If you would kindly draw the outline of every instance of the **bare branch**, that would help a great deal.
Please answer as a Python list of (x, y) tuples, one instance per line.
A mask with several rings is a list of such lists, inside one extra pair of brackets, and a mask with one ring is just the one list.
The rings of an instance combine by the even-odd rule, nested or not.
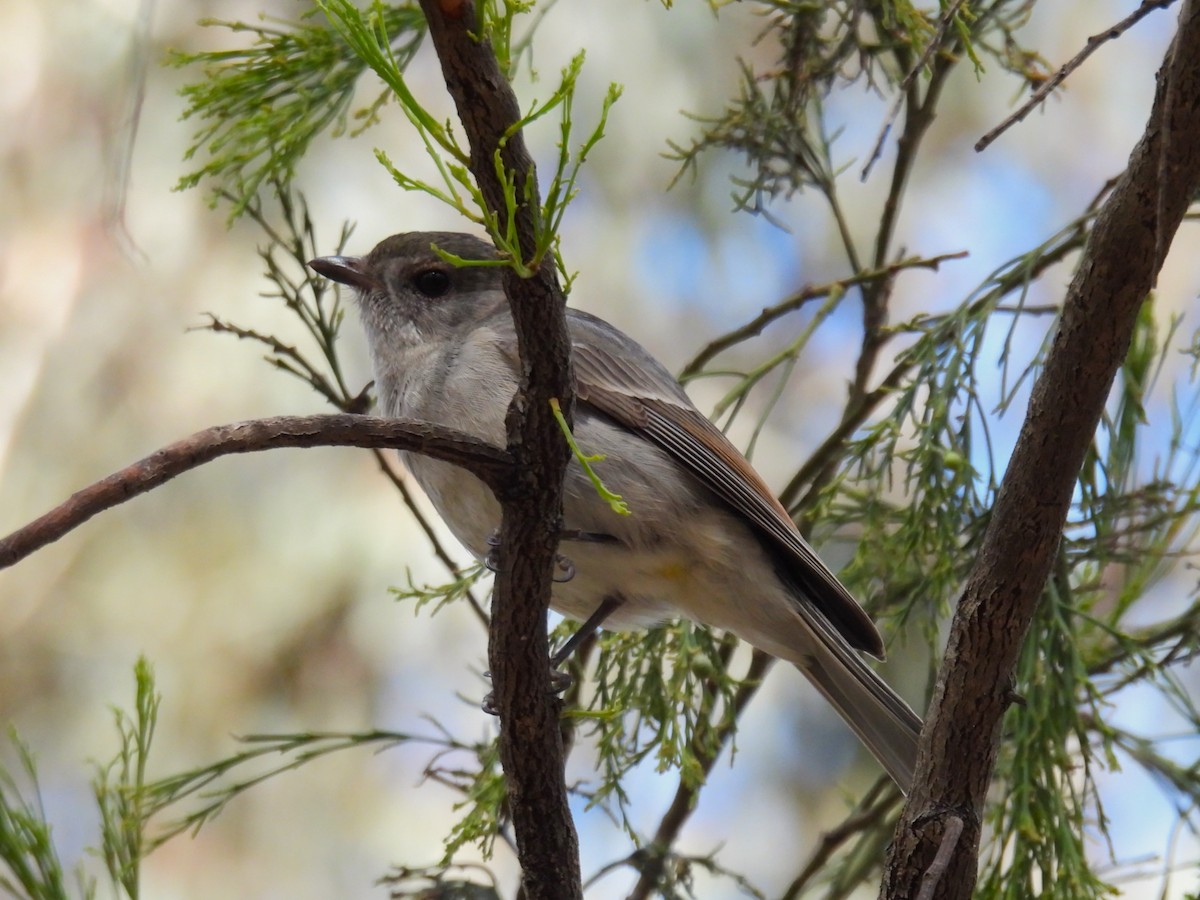
[(1039, 105), (1071, 74), (1082, 65), (1091, 54), (1104, 44), (1119, 37), (1153, 10), (1169, 8), (1176, 0), (1144, 0), (1138, 9), (1112, 27), (1096, 35), (1089, 37), (1083, 49), (1040, 86), (1020, 108), (979, 140), (973, 148), (980, 153), (1011, 127), (1025, 118)]
[(759, 315), (738, 328), (723, 335), (706, 345), (682, 370), (679, 377), (682, 382), (699, 373), (705, 364), (724, 351), (759, 334), (770, 324), (789, 313), (799, 309), (810, 301), (827, 297), (836, 291), (843, 291), (851, 287), (880, 279), (888, 278), (903, 270), (915, 268), (926, 268), (936, 271), (943, 262), (967, 257), (967, 250), (928, 258), (912, 257), (900, 260), (878, 269), (865, 271), (855, 275), (817, 286), (806, 286), (773, 306), (763, 309)]
[(941, 842), (936, 855), (923, 877), (917, 900), (932, 900), (933, 894), (941, 879), (947, 870), (955, 848), (963, 832), (963, 821), (961, 817), (954, 815), (949, 815), (945, 823)]
[(414, 421), (344, 414), (257, 419), (209, 428), (169, 445), (72, 495), (66, 502), (0, 540), (0, 569), (8, 567), (59, 538), (101, 512), (147, 492), (181, 474), (222, 456), (288, 447), (347, 446), (402, 449), (419, 452), (467, 469), (494, 489), (513, 475), (513, 462), (508, 452), (451, 429)]

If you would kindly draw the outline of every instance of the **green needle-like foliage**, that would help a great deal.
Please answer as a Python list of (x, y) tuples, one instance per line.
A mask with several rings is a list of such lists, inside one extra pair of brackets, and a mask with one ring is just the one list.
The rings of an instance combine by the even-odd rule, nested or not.
[[(252, 35), (255, 41), (247, 49), (193, 53), (173, 51), (168, 62), (177, 67), (199, 67), (205, 76), (182, 89), (189, 104), (183, 116), (201, 121), (186, 158), (201, 156), (204, 165), (181, 178), (178, 188), (190, 188), (206, 180), (234, 197), (230, 217), (238, 217), (267, 181), (287, 182), (313, 138), (329, 128), (338, 134), (348, 128), (347, 116), (357, 83), (368, 64), (338, 30), (312, 18), (296, 23), (254, 24), (206, 20), (204, 24)], [(400, 67), (406, 65), (421, 43), (425, 29), (424, 17), (415, 3), (376, 7), (379, 27), (387, 37), (391, 59)], [(359, 116), (361, 129), (373, 123), (389, 94), (383, 93)]]
[[(31, 750), (10, 730), (9, 739), (17, 754), (21, 768), (31, 787), (32, 799), (28, 798), (8, 771), (0, 769), (0, 887), (11, 896), (31, 900), (66, 900), (69, 896), (62, 867), (40, 797), (36, 765)], [(93, 895), (92, 885), (81, 880), (82, 893), (89, 898)]]
[(114, 720), (121, 744), (117, 756), (105, 766), (99, 767), (93, 782), (94, 795), (101, 814), (102, 854), (108, 872), (114, 883), (121, 885), (127, 896), (134, 900), (140, 896), (140, 866), (150, 848), (146, 835), (147, 825), (153, 810), (147, 796), (147, 765), (161, 701), (155, 690), (151, 667), (145, 659), (140, 659), (134, 669), (136, 685), (135, 712), (131, 716), (120, 710), (114, 710)]
[(737, 641), (723, 640), (709, 629), (684, 621), (652, 629), (646, 633), (605, 633), (599, 641), (599, 651), (594, 674), (594, 694), (588, 708), (577, 713), (592, 727), (583, 729), (594, 734), (600, 757), (600, 782), (591, 795), (593, 802), (604, 802), (610, 795), (616, 799), (626, 825), (625, 807), (629, 799), (622, 786), (631, 770), (644, 760), (653, 759), (658, 772), (678, 771), (687, 784), (696, 786), (704, 782), (704, 760), (720, 752), (720, 723), (731, 721), (735, 693), (741, 682), (730, 670), (731, 652)]

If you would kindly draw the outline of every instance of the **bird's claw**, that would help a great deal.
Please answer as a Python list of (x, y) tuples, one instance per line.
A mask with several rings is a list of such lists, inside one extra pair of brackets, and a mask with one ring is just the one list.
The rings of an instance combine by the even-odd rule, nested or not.
[(571, 581), (576, 576), (576, 569), (572, 561), (561, 554), (556, 554), (556, 559), (555, 563), (558, 570), (552, 577), (554, 583), (563, 583)]
[[(500, 538), (499, 529), (495, 529), (486, 539), (488, 551), (484, 556), (482, 562), (485, 568), (493, 573), (497, 572), (499, 564), (497, 556), (497, 550), (500, 544)], [(556, 571), (552, 578), (555, 583), (564, 583), (573, 579), (576, 574), (576, 569), (572, 561), (561, 554), (556, 554)]]
[[(560, 695), (573, 685), (575, 679), (570, 674), (551, 667), (549, 674), (550, 688), (550, 694)], [(494, 691), (489, 691), (481, 703), (481, 710), (486, 714), (494, 716), (500, 715)], [(490, 677), (490, 673), (484, 672), (485, 677)]]
[(500, 536), (499, 527), (490, 533), (486, 540), (487, 546), (489, 548), (482, 561), (485, 568), (492, 573), (497, 573), (499, 563), (497, 556), (497, 550), (500, 544)]
[(551, 693), (556, 694), (562, 694), (574, 684), (574, 678), (570, 673), (562, 671), (556, 668), (551, 668), (550, 673), (550, 679)]

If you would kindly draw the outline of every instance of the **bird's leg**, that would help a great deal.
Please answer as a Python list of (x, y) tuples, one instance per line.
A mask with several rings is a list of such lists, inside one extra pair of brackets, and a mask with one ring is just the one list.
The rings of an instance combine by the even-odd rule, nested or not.
[[(559, 694), (571, 685), (572, 679), (568, 673), (561, 671), (561, 667), (582, 642), (596, 631), (603, 622), (622, 602), (620, 595), (610, 595), (605, 597), (597, 608), (558, 651), (551, 656), (551, 677), (552, 689)], [(618, 539), (610, 534), (572, 529), (563, 529), (560, 533), (560, 541), (575, 541), (593, 543), (618, 543)], [(568, 581), (575, 576), (575, 566), (568, 557), (558, 554), (557, 563), (563, 574), (561, 578), (555, 575), (555, 581), (562, 582)]]
[(551, 667), (559, 677), (569, 678), (566, 674), (557, 671), (585, 639), (596, 632), (602, 624), (623, 602), (623, 598), (619, 595), (606, 595), (599, 605), (559, 650), (551, 656)]
[[(552, 693), (561, 693), (571, 686), (573, 680), (571, 674), (559, 670), (560, 666), (568, 660), (571, 655), (586, 638), (595, 633), (608, 616), (622, 604), (623, 598), (619, 595), (606, 595), (596, 609), (557, 652), (550, 657), (550, 679)], [(482, 703), (483, 712), (497, 716), (494, 693), (489, 691)], [(484, 673), (486, 677), (490, 677), (490, 673)]]
[[(582, 642), (597, 631), (602, 624), (623, 602), (621, 595), (608, 595), (559, 650), (551, 656), (550, 678), (552, 691), (560, 694), (572, 684), (572, 677), (560, 669)], [(616, 544), (620, 539), (608, 534), (571, 529), (564, 529), (560, 535), (560, 540)], [(559, 553), (556, 557), (556, 565), (559, 572), (552, 577), (557, 584), (569, 581), (577, 574), (572, 560)], [(489, 549), (483, 561), (484, 566), (494, 573), (497, 568), (496, 550), (500, 542), (498, 527), (486, 538)], [(482, 704), (483, 710), (492, 715), (496, 714), (494, 695), (489, 692)]]

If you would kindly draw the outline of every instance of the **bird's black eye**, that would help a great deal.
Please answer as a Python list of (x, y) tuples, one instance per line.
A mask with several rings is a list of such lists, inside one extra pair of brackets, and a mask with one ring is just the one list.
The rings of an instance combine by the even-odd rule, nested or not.
[(412, 283), (416, 290), (426, 297), (431, 299), (443, 296), (450, 288), (450, 278), (447, 273), (439, 269), (426, 269), (414, 275)]

